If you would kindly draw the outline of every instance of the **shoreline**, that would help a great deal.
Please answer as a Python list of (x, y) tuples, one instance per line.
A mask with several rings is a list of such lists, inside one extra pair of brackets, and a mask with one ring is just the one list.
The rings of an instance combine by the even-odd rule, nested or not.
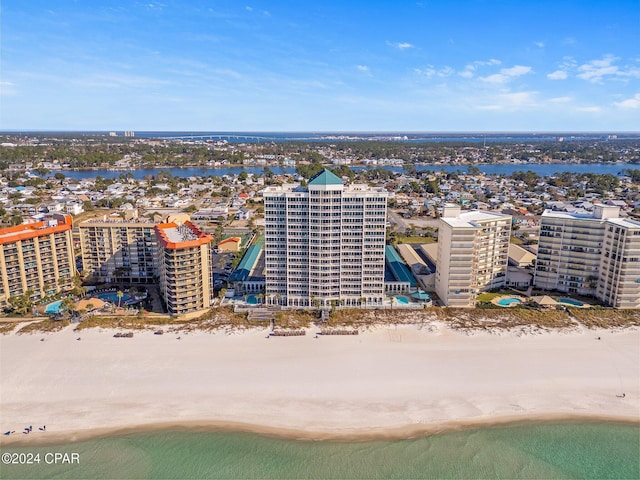
[[(171, 332), (168, 325), (163, 336), (145, 330), (130, 338), (113, 338), (116, 329), (92, 329), (75, 332), (71, 326), (53, 333), (0, 335), (0, 445), (22, 446), (67, 443), (107, 436), (168, 430), (249, 432), (273, 437), (307, 440), (333, 440), (402, 439), (464, 429), (519, 423), (562, 422), (616, 422), (640, 426), (640, 328), (616, 330), (594, 329), (524, 333), (520, 330), (466, 334), (436, 321), (423, 325), (400, 325), (370, 328), (356, 336), (302, 337), (265, 337), (268, 330)], [(21, 429), (32, 424), (35, 430), (26, 436)], [(1, 435), (9, 429), (17, 432), (11, 436)], [(37, 429), (46, 424), (46, 433)]]
[(594, 415), (541, 414), (535, 415), (510, 416), (463, 421), (451, 421), (444, 423), (403, 425), (403, 426), (376, 429), (376, 428), (327, 432), (302, 430), (291, 428), (236, 422), (214, 421), (164, 422), (103, 428), (95, 428), (73, 432), (58, 432), (35, 437), (15, 434), (17, 438), (5, 437), (0, 438), (0, 447), (36, 447), (64, 445), (106, 438), (138, 434), (175, 433), (192, 433), (251, 434), (283, 440), (318, 442), (324, 441), (335, 442), (361, 442), (383, 440), (391, 441), (411, 440), (417, 438), (485, 428), (536, 425), (544, 425), (597, 424), (606, 423), (640, 428), (640, 417), (629, 417)]

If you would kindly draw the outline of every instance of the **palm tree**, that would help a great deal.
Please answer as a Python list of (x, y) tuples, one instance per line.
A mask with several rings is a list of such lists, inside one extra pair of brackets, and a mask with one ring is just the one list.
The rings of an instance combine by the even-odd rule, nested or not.
[(121, 301), (124, 295), (124, 293), (122, 290), (118, 290), (116, 294), (116, 295), (118, 299), (118, 308), (122, 307), (121, 306)]
[(60, 306), (70, 314), (73, 310), (75, 306), (75, 304), (72, 298), (70, 297), (65, 297), (62, 301), (62, 302)]

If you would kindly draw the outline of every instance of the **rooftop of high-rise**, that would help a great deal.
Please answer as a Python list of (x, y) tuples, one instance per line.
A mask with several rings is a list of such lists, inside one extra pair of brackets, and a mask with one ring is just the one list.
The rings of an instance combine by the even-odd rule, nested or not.
[(50, 234), (70, 230), (72, 227), (72, 219), (70, 215), (62, 214), (57, 214), (45, 218), (41, 221), (26, 223), (19, 225), (0, 229), (0, 245), (16, 242), (20, 240), (25, 240)]
[(181, 249), (195, 247), (209, 243), (213, 241), (213, 236), (202, 231), (194, 224), (190, 222), (186, 222), (182, 224), (172, 223), (159, 224), (154, 227), (159, 241), (163, 247), (170, 249)]
[(510, 215), (500, 213), (481, 210), (462, 211), (458, 205), (447, 204), (444, 208), (441, 220), (453, 227), (460, 228), (478, 228), (478, 222), (495, 220), (508, 219)]
[(594, 208), (593, 213), (585, 210), (565, 211), (546, 209), (542, 214), (542, 218), (549, 217), (562, 219), (589, 220), (599, 221), (608, 219), (609, 220), (616, 218), (620, 218), (620, 206), (596, 205)]

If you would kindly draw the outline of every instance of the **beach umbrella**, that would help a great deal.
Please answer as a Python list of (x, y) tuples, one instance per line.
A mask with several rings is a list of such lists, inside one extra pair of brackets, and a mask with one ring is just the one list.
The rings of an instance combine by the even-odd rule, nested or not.
[(552, 298), (549, 296), (546, 295), (542, 296), (532, 297), (531, 300), (532, 300), (539, 305), (544, 306), (552, 306), (557, 305), (557, 302)]

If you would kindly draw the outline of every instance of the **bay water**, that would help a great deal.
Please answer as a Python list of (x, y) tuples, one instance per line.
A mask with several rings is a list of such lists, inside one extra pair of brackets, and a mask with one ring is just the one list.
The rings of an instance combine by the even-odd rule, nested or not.
[[(125, 175), (131, 175), (133, 179), (140, 180), (156, 176), (162, 172), (169, 173), (175, 177), (219, 177), (227, 175), (237, 175), (244, 171), (249, 175), (264, 176), (264, 167), (258, 166), (234, 167), (195, 167), (141, 168), (133, 170), (123, 171), (102, 169), (90, 170), (62, 170), (49, 173), (63, 173), (66, 177), (78, 180), (98, 177), (116, 179)], [(555, 175), (564, 172), (579, 174), (595, 173), (619, 176), (624, 174), (625, 170), (640, 168), (638, 164), (623, 164), (617, 163), (591, 164), (565, 163), (543, 164), (524, 163), (520, 164), (503, 163), (499, 164), (480, 164), (474, 165), (481, 172), (488, 175), (501, 175), (508, 176), (517, 171), (531, 171), (543, 177)], [(469, 165), (416, 165), (416, 171), (427, 171), (453, 173), (467, 173)], [(295, 168), (291, 167), (274, 166), (269, 168), (275, 175), (290, 174), (295, 174)], [(381, 166), (381, 168), (400, 174), (404, 168), (395, 166)], [(377, 167), (356, 165), (349, 167), (356, 172)]]
[[(40, 463), (28, 465), (1, 465), (0, 476), (4, 479), (31, 478), (130, 478), (151, 479), (174, 478), (265, 478), (269, 479), (308, 478), (442, 478), (446, 478), (627, 479), (640, 479), (640, 429), (638, 425), (600, 422), (579, 422), (548, 423), (544, 422), (493, 426), (455, 431), (400, 440), (341, 441), (331, 440), (293, 440), (250, 433), (178, 430), (135, 433), (111, 436), (74, 443), (33, 447), (3, 447), (1, 452), (40, 454)], [(44, 461), (46, 453), (78, 453), (79, 464), (49, 464)]]

